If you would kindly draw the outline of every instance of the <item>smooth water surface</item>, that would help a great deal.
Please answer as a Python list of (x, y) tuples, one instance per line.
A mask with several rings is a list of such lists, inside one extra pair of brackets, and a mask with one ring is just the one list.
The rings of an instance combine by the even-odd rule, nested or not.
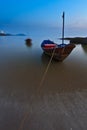
[(64, 130), (78, 130), (82, 129), (86, 130), (87, 128), (87, 100), (87, 45), (76, 45), (76, 47), (68, 57), (62, 62), (52, 61), (50, 65), (46, 74), (45, 73), (49, 62), (49, 58), (43, 54), (43, 52), (40, 46), (42, 39), (32, 39), (32, 46), (26, 45), (25, 41), (26, 37), (12, 36), (7, 37), (0, 37), (0, 130), (15, 130), (19, 129), (28, 130), (59, 130), (57, 129)]

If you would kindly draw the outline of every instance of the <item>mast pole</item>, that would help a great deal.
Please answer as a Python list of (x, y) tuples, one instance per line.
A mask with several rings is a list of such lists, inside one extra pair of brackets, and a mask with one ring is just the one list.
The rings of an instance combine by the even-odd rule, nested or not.
[(65, 18), (64, 20), (65, 16), (65, 12), (63, 12), (62, 19), (63, 17), (63, 21), (62, 34), (62, 44), (64, 44), (64, 26)]

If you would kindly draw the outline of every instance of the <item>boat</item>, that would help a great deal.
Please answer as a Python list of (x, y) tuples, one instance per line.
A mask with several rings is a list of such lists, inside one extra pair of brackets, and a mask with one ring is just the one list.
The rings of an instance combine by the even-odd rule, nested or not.
[(29, 47), (33, 46), (32, 45), (32, 39), (29, 38), (24, 41), (26, 41), (26, 45)]
[(59, 61), (63, 61), (68, 55), (69, 57), (69, 55), (75, 47), (75, 44), (71, 43), (67, 44), (64, 43), (64, 23), (65, 19), (64, 21), (65, 15), (64, 11), (62, 17), (63, 18), (63, 22), (62, 33), (62, 43), (60, 44), (58, 44), (50, 40), (43, 40), (42, 44), (41, 42), (41, 47), (44, 53), (49, 56), (53, 59)]

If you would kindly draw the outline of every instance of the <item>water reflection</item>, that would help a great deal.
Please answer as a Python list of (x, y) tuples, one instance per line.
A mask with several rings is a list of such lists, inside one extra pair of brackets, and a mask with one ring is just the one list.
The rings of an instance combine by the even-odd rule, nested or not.
[(51, 58), (46, 55), (45, 55), (44, 51), (41, 56), (41, 59), (42, 63), (48, 63), (50, 59)]
[(84, 44), (81, 45), (83, 50), (84, 50), (85, 53), (87, 53), (87, 45), (82, 45)]
[[(27, 49), (25, 46), (24, 41), (25, 40), (21, 38), (18, 42), (18, 38), (14, 40), (13, 37), (7, 39), (7, 41), (3, 41), (2, 43), (4, 43), (4, 46), (0, 46), (0, 58), (2, 59), (0, 63), (0, 86), (9, 86), (11, 87), (9, 89), (12, 87), (11, 86), (15, 86), (11, 89), (13, 92), (15, 90), (16, 92), (20, 90), (20, 91), (24, 90), (22, 91), (27, 95), (28, 95), (30, 91), (30, 94), (35, 93), (37, 92), (38, 86), (49, 62), (50, 58), (42, 52), (42, 51), (39, 45), (34, 43), (32, 49), (30, 45), (28, 46), (31, 48)], [(86, 70), (87, 64), (86, 57), (83, 52), (81, 45), (77, 45), (70, 55), (70, 56), (65, 59), (64, 62), (57, 62), (52, 60), (51, 64), (49, 68), (45, 79), (41, 90), (43, 94), (64, 92), (71, 91), (75, 90), (82, 89), (86, 88), (87, 80), (86, 76), (87, 74), (87, 68)], [(12, 38), (13, 42), (14, 41), (14, 45), (11, 41), (11, 38)], [(87, 46), (85, 46), (86, 48), (87, 50)]]
[[(41, 60), (43, 64), (46, 64), (50, 62), (51, 58), (51, 57), (47, 55), (43, 52), (41, 56)], [(58, 61), (53, 59), (51, 62), (52, 63), (57, 64), (61, 63)]]

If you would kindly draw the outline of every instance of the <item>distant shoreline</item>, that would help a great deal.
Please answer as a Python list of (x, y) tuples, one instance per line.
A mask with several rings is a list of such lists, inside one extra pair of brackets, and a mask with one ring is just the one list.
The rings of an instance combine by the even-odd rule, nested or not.
[(10, 34), (6, 33), (8, 34), (4, 33), (0, 33), (0, 36), (27, 36), (24, 34)]
[[(67, 37), (63, 39), (66, 40), (69, 40), (71, 42), (69, 43), (80, 44), (87, 44), (87, 37)], [(62, 41), (62, 38), (60, 38), (61, 39)]]

